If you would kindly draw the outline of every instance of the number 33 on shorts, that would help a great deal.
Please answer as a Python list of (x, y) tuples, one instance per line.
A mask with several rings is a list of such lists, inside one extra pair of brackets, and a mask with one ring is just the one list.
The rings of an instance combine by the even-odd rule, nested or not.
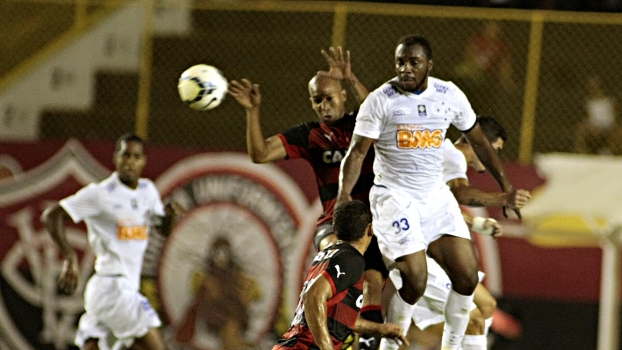
[(410, 226), (407, 218), (401, 218), (393, 222), (392, 225), (395, 230), (394, 232), (395, 234), (399, 234), (410, 229)]

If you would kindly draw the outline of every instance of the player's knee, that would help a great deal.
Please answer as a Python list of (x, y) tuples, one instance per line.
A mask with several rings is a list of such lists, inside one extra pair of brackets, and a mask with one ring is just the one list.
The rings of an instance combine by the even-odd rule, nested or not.
[(399, 292), (400, 292), (400, 295), (404, 301), (410, 304), (414, 304), (424, 293), (426, 288), (427, 280), (427, 275), (424, 275), (425, 278), (421, 278), (421, 276), (406, 276), (402, 275), (403, 285)]
[(467, 327), (466, 334), (471, 335), (481, 335), (485, 333), (485, 319), (479, 309), (475, 308), (477, 309), (472, 310), (470, 314), (469, 322)]
[(477, 270), (473, 273), (467, 273), (461, 274), (452, 278), (452, 286), (453, 290), (460, 294), (465, 295), (469, 295), (473, 293), (479, 282), (479, 277), (478, 279)]
[(491, 297), (486, 299), (478, 305), (478, 307), (483, 316), (484, 319), (491, 318), (494, 312), (497, 308), (497, 302), (495, 298)]

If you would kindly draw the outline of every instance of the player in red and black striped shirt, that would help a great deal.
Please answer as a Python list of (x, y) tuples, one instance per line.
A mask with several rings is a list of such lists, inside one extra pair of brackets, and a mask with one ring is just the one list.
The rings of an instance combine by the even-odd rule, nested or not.
[[(329, 52), (321, 51), (330, 66), (330, 72), (320, 72), (308, 83), (311, 105), (320, 120), (304, 123), (269, 138), (264, 138), (260, 122), (261, 95), (259, 86), (246, 79), (230, 82), (229, 92), (246, 111), (247, 125), (247, 150), (254, 163), (266, 163), (286, 159), (303, 158), (309, 162), (315, 173), (320, 197), (324, 211), (318, 222), (314, 240), (315, 247), (320, 250), (331, 244), (336, 240), (332, 227), (333, 210), (338, 189), (338, 179), (341, 161), (348, 149), (353, 132), (356, 118), (356, 112), (345, 113), (345, 105), (347, 94), (342, 85), (343, 80), (360, 105), (369, 92), (351, 70), (349, 50), (344, 53), (340, 47), (336, 50), (331, 47)], [(374, 237), (365, 256), (365, 276), (366, 282), (365, 305), (361, 314), (366, 319), (382, 323), (383, 319), (380, 306), (382, 289), (388, 273)], [(374, 153), (371, 149), (363, 163), (360, 177), (352, 192), (353, 198), (369, 204), (369, 191), (373, 183), (373, 169)], [(362, 349), (373, 349), (377, 345), (373, 345)]]
[(308, 271), (294, 319), (290, 328), (273, 348), (273, 350), (297, 350), (316, 349), (327, 350), (331, 349), (338, 350), (353, 331), (369, 333), (379, 337), (386, 337), (407, 343), (403, 331), (399, 326), (389, 323), (377, 323), (358, 318), (358, 314), (363, 302), (363, 274), (365, 263), (363, 256), (372, 238), (371, 214), (367, 205), (360, 201), (354, 201), (343, 204), (334, 211), (334, 230), (338, 240), (332, 245), (318, 253)]

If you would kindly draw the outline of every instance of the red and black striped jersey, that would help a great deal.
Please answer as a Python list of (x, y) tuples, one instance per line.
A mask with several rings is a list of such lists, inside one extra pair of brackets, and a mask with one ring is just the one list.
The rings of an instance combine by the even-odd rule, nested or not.
[(334, 349), (340, 349), (344, 342), (353, 331), (363, 300), (363, 273), (365, 262), (363, 257), (358, 250), (346, 243), (342, 243), (328, 247), (322, 251), (315, 257), (307, 274), (295, 316), (290, 329), (283, 336), (272, 350), (292, 350), (319, 349), (315, 343), (311, 331), (308, 327), (305, 315), (305, 307), (302, 296), (310, 282), (322, 274), (331, 285), (333, 296), (327, 302), (328, 329), (331, 336)]
[[(334, 206), (338, 190), (338, 181), (341, 162), (348, 150), (353, 133), (357, 111), (345, 115), (333, 125), (328, 125), (323, 122), (307, 122), (294, 127), (279, 135), (286, 150), (288, 159), (302, 158), (308, 161), (314, 170), (320, 198), (323, 206), (324, 214), (319, 218), (318, 225), (332, 221)], [(373, 183), (374, 176), (373, 171), (374, 152), (372, 147), (364, 160), (359, 179), (352, 191), (352, 198), (369, 203), (369, 191)]]

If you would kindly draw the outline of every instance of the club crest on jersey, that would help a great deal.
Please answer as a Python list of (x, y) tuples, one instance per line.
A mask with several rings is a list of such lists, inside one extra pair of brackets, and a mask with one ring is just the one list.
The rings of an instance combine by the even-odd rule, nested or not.
[(131, 199), (131, 206), (134, 210), (138, 209), (138, 204), (136, 199)]
[(418, 114), (420, 117), (424, 117), (427, 116), (427, 112), (426, 107), (425, 105), (418, 105), (417, 110), (418, 110)]

